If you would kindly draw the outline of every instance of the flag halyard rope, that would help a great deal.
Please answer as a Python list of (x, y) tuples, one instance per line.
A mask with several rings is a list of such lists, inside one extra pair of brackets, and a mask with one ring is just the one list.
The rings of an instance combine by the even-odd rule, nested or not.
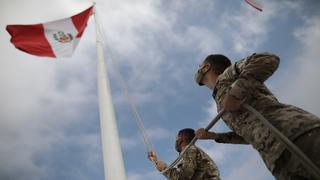
[(132, 97), (130, 95), (128, 87), (118, 67), (118, 63), (114, 60), (110, 45), (108, 43), (107, 38), (104, 32), (104, 28), (102, 23), (101, 22), (98, 14), (96, 9), (95, 8), (95, 13), (97, 20), (100, 34), (101, 34), (103, 41), (101, 42), (106, 48), (108, 52), (108, 55), (111, 61), (112, 66), (115, 72), (117, 80), (119, 85), (126, 97), (128, 104), (129, 105), (132, 112), (133, 113), (135, 122), (139, 129), (140, 133), (141, 133), (144, 145), (147, 151), (151, 150), (154, 147), (148, 135), (142, 119), (140, 114), (134, 102)]

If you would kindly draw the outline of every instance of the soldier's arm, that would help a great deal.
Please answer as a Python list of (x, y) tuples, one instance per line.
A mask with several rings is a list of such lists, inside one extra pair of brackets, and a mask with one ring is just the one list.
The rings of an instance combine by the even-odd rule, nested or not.
[(266, 80), (275, 72), (278, 67), (280, 61), (279, 57), (273, 54), (265, 53), (261, 54), (257, 54), (253, 55), (246, 60), (238, 63), (237, 66), (237, 70), (239, 74), (238, 79), (232, 84), (232, 88), (229, 92), (229, 94), (235, 97), (240, 100), (245, 98), (248, 94), (248, 90), (252, 89), (257, 85), (264, 82)]
[(248, 144), (242, 137), (238, 135), (234, 132), (233, 131), (225, 133), (218, 133), (206, 131), (204, 128), (201, 128), (197, 130), (195, 134), (196, 134), (196, 138), (201, 139), (210, 139), (214, 140), (219, 143), (223, 143), (240, 144)]
[(197, 154), (197, 150), (193, 148), (190, 148), (185, 154), (180, 164), (178, 164), (178, 166), (179, 167), (170, 169), (166, 172), (164, 174), (168, 179), (173, 180), (191, 180), (194, 174), (195, 170), (197, 166), (196, 161)]
[(219, 143), (223, 143), (240, 144), (249, 144), (248, 142), (243, 139), (244, 138), (238, 135), (234, 132), (228, 132), (226, 133), (216, 133), (216, 136), (215, 141)]

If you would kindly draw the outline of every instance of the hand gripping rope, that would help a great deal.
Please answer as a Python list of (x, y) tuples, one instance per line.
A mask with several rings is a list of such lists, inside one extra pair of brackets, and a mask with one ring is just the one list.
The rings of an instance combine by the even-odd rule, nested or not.
[[(245, 103), (241, 105), (250, 112), (254, 114), (265, 126), (269, 128), (270, 131), (274, 134), (277, 139), (285, 145), (286, 149), (290, 151), (293, 155), (297, 157), (300, 162), (316, 179), (320, 179), (320, 170), (298, 147), (285, 136), (268, 121), (264, 116), (251, 106)], [(182, 157), (185, 153), (190, 147), (192, 145), (197, 141), (197, 138), (193, 138), (192, 140), (187, 146), (180, 154), (179, 157), (164, 170), (160, 173), (164, 173), (170, 169), (174, 167), (181, 161)], [(218, 114), (208, 125), (205, 129), (207, 131), (213, 127), (215, 125), (225, 112), (223, 108)]]

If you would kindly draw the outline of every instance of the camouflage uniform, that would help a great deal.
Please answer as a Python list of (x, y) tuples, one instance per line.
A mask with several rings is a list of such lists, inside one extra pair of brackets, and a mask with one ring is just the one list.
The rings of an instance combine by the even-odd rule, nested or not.
[[(297, 107), (280, 103), (269, 90), (264, 83), (273, 73), (277, 68), (279, 63), (279, 58), (273, 54), (265, 53), (260, 54), (254, 54), (245, 59), (239, 61), (229, 67), (218, 77), (213, 94), (219, 112), (222, 108), (225, 95), (228, 93), (240, 100), (246, 98), (246, 102), (260, 112), (272, 124), (286, 136), (293, 141), (300, 136), (311, 130), (320, 126), (320, 119), (314, 115)], [(274, 172), (276, 160), (280, 157), (285, 148), (283, 144), (277, 140), (275, 137), (263, 123), (252, 114), (243, 108), (233, 113), (229, 112), (223, 115), (223, 120), (233, 132), (218, 134), (217, 142), (240, 144), (251, 144), (257, 150), (264, 161), (268, 169), (272, 172)]]
[[(291, 154), (288, 150), (285, 150), (278, 160), (276, 162), (274, 173), (278, 180), (313, 180), (314, 178), (310, 175), (308, 171), (306, 171), (302, 164), (298, 161), (296, 157), (292, 155)], [(294, 142), (302, 151), (310, 157), (312, 157), (311, 159), (319, 168), (320, 166), (320, 157), (319, 153), (320, 147), (320, 128), (316, 128), (298, 137)]]
[(170, 169), (166, 172), (163, 174), (170, 180), (220, 180), (219, 176), (219, 172), (217, 167), (213, 160), (204, 152), (199, 148), (193, 145), (186, 152), (183, 156), (181, 162), (175, 167), (171, 169)]

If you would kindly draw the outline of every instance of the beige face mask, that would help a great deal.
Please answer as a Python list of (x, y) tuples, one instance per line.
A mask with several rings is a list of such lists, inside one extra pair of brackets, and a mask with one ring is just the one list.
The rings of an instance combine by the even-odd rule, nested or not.
[(203, 86), (204, 84), (203, 85), (203, 80), (205, 75), (209, 70), (211, 68), (207, 68), (205, 72), (202, 71), (204, 71), (206, 66), (207, 66), (207, 64), (203, 66), (201, 65), (200, 67), (196, 73), (195, 76), (195, 80), (199, 86)]
[(202, 83), (205, 73), (202, 72), (200, 68), (196, 73), (194, 78), (197, 83), (199, 86), (203, 86), (205, 84)]

